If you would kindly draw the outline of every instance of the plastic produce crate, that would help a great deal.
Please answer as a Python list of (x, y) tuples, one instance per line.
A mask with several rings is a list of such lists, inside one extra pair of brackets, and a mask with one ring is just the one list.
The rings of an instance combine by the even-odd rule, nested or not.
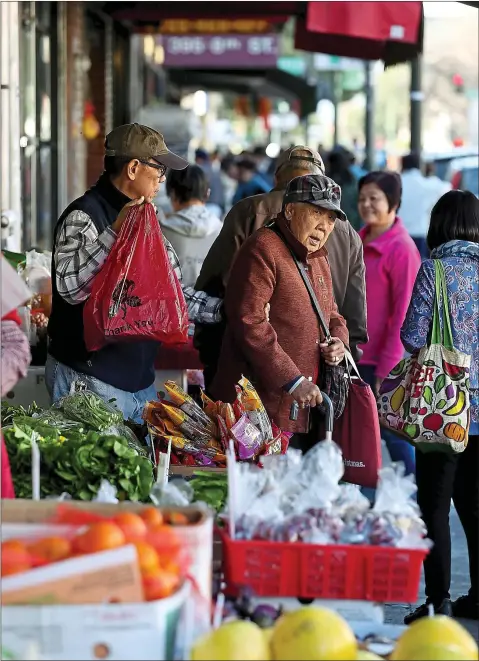
[(422, 563), (427, 551), (374, 546), (337, 545), (325, 546), (311, 544), (232, 540), (225, 531), (221, 531), (223, 546), (223, 574), (227, 593), (235, 593), (241, 586), (249, 586), (257, 596), (284, 597), (360, 600), (379, 602), (416, 603), (418, 596)]

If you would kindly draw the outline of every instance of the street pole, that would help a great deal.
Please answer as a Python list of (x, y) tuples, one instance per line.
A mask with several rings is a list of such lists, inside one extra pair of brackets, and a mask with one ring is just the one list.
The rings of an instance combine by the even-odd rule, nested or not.
[(365, 108), (365, 153), (364, 168), (369, 171), (374, 170), (376, 162), (375, 153), (374, 120), (374, 101), (373, 66), (371, 61), (365, 61), (365, 95), (366, 99)]
[(338, 80), (339, 76), (337, 71), (332, 71), (332, 101), (334, 109), (334, 120), (333, 147), (339, 144), (338, 132), (339, 120), (339, 101), (340, 95), (339, 86), (339, 82)]
[(422, 59), (421, 55), (417, 55), (411, 62), (410, 106), (410, 151), (416, 153), (420, 158), (422, 149), (422, 130), (421, 126), (422, 122), (422, 102), (423, 98), (422, 85)]

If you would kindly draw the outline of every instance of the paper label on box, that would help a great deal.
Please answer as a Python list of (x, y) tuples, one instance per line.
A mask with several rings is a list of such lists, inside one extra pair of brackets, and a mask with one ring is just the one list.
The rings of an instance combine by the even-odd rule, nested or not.
[(138, 603), (144, 600), (143, 591), (135, 546), (130, 545), (115, 550), (92, 554), (55, 563), (27, 572), (2, 579), (1, 590), (2, 605), (39, 604), (92, 604), (105, 602), (126, 603)]

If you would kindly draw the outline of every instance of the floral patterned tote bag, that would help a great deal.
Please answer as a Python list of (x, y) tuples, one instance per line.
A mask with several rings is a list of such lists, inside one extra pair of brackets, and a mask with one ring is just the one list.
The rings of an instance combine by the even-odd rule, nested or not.
[(454, 348), (449, 314), (445, 274), (442, 262), (435, 259), (435, 299), (431, 335), (429, 345), (422, 348), (418, 354), (402, 360), (383, 381), (378, 398), (378, 411), (381, 425), (404, 437), (422, 451), (443, 451), (451, 453), (460, 453), (467, 447), (470, 419), (470, 398), (469, 373), (471, 357)]

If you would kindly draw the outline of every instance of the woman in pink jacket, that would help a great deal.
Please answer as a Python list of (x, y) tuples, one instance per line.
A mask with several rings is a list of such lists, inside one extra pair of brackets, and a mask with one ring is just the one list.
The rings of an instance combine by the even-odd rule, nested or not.
[[(415, 279), (421, 263), (420, 255), (413, 240), (409, 235), (397, 213), (400, 205), (402, 188), (400, 175), (393, 172), (370, 172), (359, 181), (358, 209), (365, 226), (359, 233), (363, 243), (366, 271), (367, 313), (369, 342), (361, 347), (364, 351), (359, 368), (363, 378), (377, 394), (381, 382), (404, 356), (404, 350), (400, 337), (400, 332), (410, 301)], [(382, 436), (386, 443), (392, 460), (404, 462), (407, 474), (415, 472), (415, 449), (405, 441), (388, 430), (382, 430)]]

